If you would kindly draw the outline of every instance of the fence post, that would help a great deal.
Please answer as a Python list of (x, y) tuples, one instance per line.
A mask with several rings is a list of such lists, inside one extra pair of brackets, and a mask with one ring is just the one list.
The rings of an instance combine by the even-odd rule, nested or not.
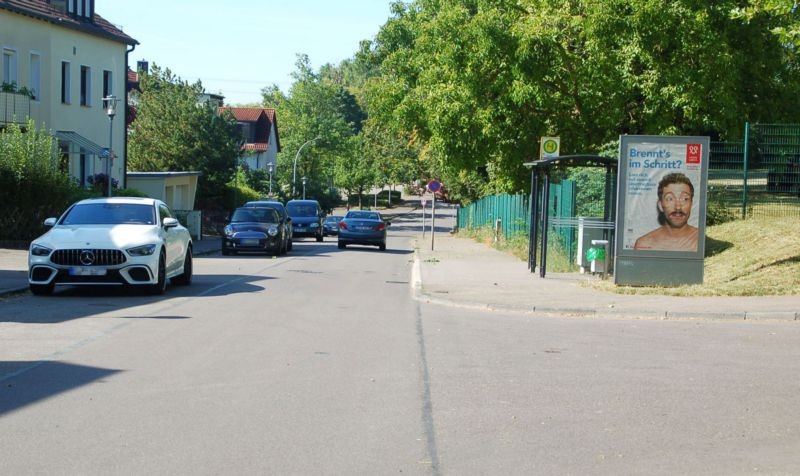
[(745, 122), (744, 140), (743, 167), (743, 185), (742, 208), (742, 219), (746, 219), (747, 199), (747, 185), (748, 171), (749, 149), (749, 122)]

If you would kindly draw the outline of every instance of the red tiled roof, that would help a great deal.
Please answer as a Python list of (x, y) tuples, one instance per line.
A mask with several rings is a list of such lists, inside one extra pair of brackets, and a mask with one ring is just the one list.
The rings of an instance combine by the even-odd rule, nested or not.
[[(274, 109), (238, 107), (224, 107), (219, 109), (222, 111), (231, 111), (234, 117), (237, 121), (248, 122), (255, 122), (259, 120), (262, 114), (266, 114), (270, 122), (272, 122), (274, 117)], [(268, 112), (271, 111), (271, 114)]]
[(69, 28), (121, 42), (128, 45), (135, 45), (140, 43), (131, 37), (96, 13), (94, 15), (91, 22), (78, 20), (66, 13), (60, 11), (49, 4), (47, 0), (0, 0), (0, 9), (5, 10), (43, 20), (65, 28)]
[(127, 78), (128, 82), (137, 83), (138, 83), (139, 79), (138, 77), (138, 73), (129, 68), (128, 67), (127, 74)]
[(242, 150), (257, 151), (266, 151), (268, 148), (268, 143), (245, 143), (241, 148)]
[(239, 122), (249, 122), (258, 124), (263, 118), (264, 122), (259, 125), (259, 129), (256, 134), (256, 140), (266, 140), (267, 142), (246, 143), (242, 148), (245, 150), (253, 150), (266, 151), (269, 144), (270, 130), (274, 126), (277, 152), (281, 151), (280, 137), (278, 132), (275, 109), (267, 108), (243, 107), (219, 107), (219, 113), (230, 111), (234, 118)]

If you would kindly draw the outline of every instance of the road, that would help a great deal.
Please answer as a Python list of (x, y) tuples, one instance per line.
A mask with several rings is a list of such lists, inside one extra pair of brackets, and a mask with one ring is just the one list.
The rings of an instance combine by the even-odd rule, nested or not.
[(163, 298), (112, 290), (70, 289), (45, 299), (25, 295), (0, 302), (0, 463), (3, 474), (781, 474), (800, 474), (799, 327), (790, 323), (547, 318), (508, 313), (468, 311), (414, 301), (409, 286), (418, 222), (396, 219), (386, 253), (356, 246), (337, 251), (335, 240), (298, 242), (288, 257), (210, 256), (195, 259), (195, 283), (187, 288), (171, 287)]

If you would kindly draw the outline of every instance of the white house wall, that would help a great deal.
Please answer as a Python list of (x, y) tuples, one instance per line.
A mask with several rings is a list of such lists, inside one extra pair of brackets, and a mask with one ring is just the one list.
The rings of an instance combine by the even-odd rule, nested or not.
[[(112, 93), (119, 99), (116, 116), (113, 122), (113, 148), (116, 158), (113, 162), (112, 177), (122, 182), (124, 161), (124, 146), (125, 122), (124, 111), (126, 71), (125, 64), (127, 45), (46, 22), (3, 10), (0, 14), (0, 47), (17, 51), (18, 86), (31, 88), (30, 77), (31, 53), (37, 53), (40, 57), (40, 72), (41, 90), (37, 99), (31, 102), (31, 117), (39, 127), (43, 127), (51, 131), (73, 131), (102, 147), (109, 147), (109, 119), (103, 107), (103, 75), (106, 70), (112, 72)], [(61, 104), (61, 61), (70, 63), (70, 104)], [(90, 67), (90, 102), (85, 107), (80, 104), (81, 66)], [(87, 156), (87, 173), (103, 172), (105, 163), (95, 156)], [(80, 156), (76, 154), (70, 158), (70, 172), (77, 176)]]

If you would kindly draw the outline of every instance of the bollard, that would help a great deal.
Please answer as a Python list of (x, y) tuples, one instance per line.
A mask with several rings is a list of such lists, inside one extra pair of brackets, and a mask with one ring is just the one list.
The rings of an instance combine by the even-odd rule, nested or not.
[(494, 237), (494, 243), (498, 243), (502, 225), (502, 220), (498, 217), (495, 222)]

